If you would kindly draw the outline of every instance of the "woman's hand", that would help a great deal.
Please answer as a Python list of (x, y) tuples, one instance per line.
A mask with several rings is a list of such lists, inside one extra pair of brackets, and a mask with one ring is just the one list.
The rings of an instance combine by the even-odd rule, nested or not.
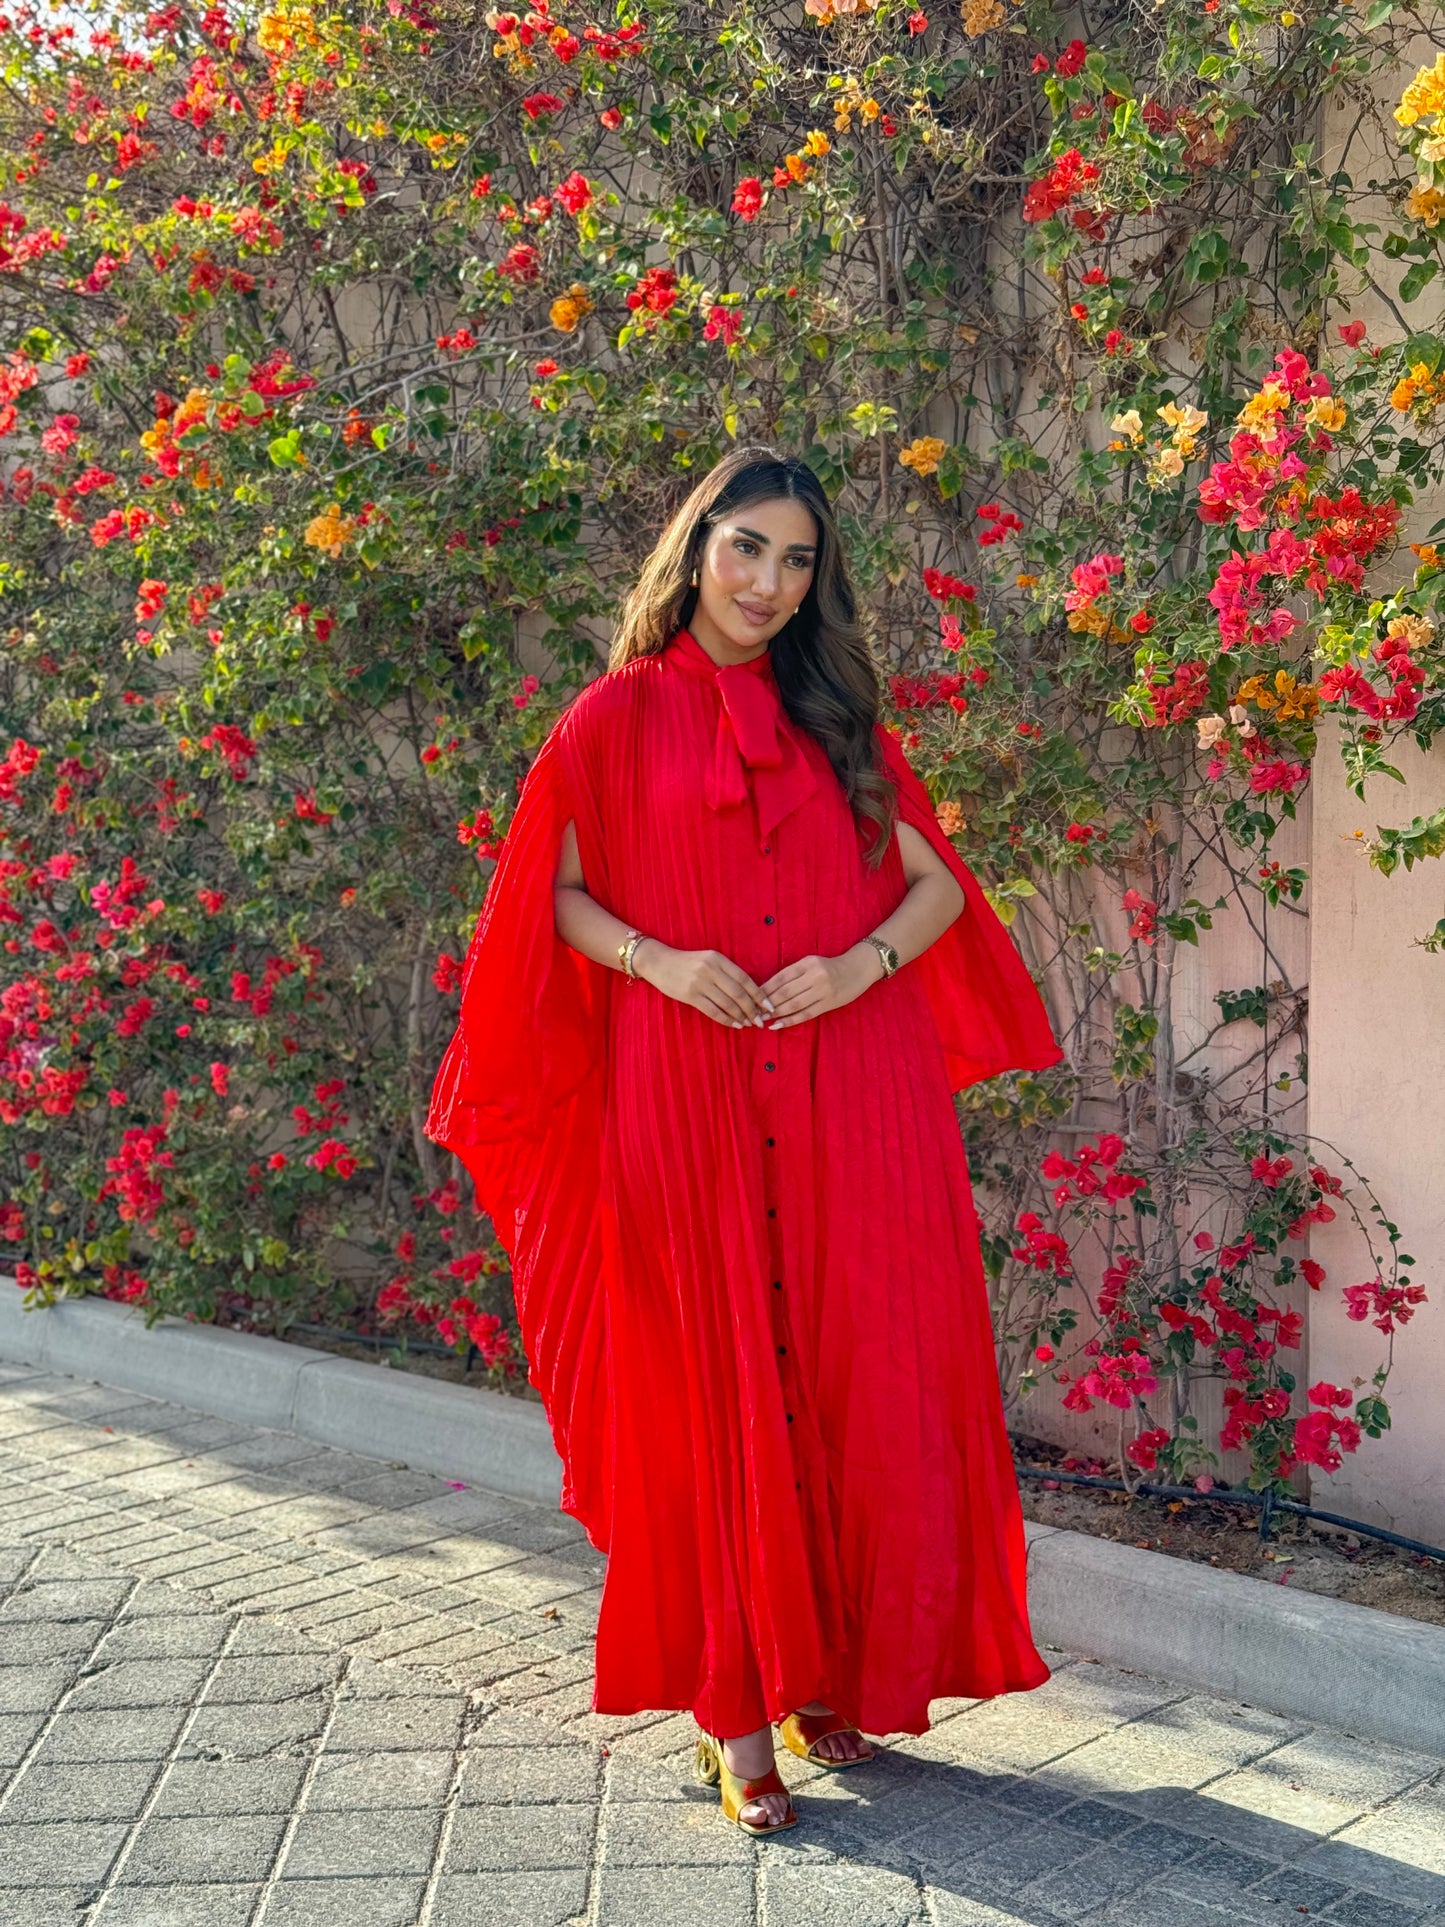
[(670, 998), (688, 1004), (724, 1026), (739, 1028), (764, 1024), (774, 1007), (750, 976), (717, 950), (684, 951), (670, 947), (649, 936), (638, 944), (633, 954), (633, 973)]
[(882, 958), (874, 946), (863, 941), (835, 957), (807, 956), (775, 973), (762, 987), (762, 996), (771, 1000), (774, 1016), (767, 1029), (778, 1030), (807, 1021), (852, 1002), (884, 975)]

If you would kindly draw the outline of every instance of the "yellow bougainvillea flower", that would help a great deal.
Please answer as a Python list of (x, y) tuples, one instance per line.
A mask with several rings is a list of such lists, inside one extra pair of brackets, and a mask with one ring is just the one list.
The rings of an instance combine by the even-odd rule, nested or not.
[(937, 804), (935, 810), (936, 819), (944, 834), (950, 837), (961, 834), (966, 826), (966, 819), (963, 811), (957, 800), (945, 799)]
[(304, 541), (309, 545), (324, 551), (334, 559), (339, 558), (346, 543), (354, 533), (356, 526), (355, 518), (343, 515), (339, 504), (331, 503), (307, 524), (304, 533)]
[(1115, 414), (1109, 425), (1113, 431), (1126, 435), (1135, 440), (1140, 439), (1143, 433), (1142, 418), (1137, 408)]
[(1445, 217), (1445, 192), (1418, 182), (1405, 202), (1405, 212), (1411, 218), (1432, 229)]
[(1391, 406), (1398, 412), (1408, 412), (1418, 408), (1428, 415), (1445, 397), (1445, 380), (1432, 374), (1425, 362), (1413, 364), (1408, 374), (1396, 384), (1391, 393)]
[(898, 458), (901, 465), (914, 469), (920, 478), (934, 474), (948, 445), (940, 438), (929, 436), (917, 438), (900, 452)]
[(1330, 432), (1335, 432), (1344, 428), (1348, 419), (1347, 408), (1333, 397), (1319, 396), (1313, 400), (1306, 414), (1306, 420)]
[(1424, 568), (1433, 569), (1441, 566), (1441, 558), (1440, 553), (1436, 545), (1431, 543), (1409, 545)]
[(1424, 649), (1433, 641), (1435, 634), (1435, 625), (1428, 617), (1407, 613), (1391, 619), (1387, 624), (1387, 633), (1389, 637), (1403, 640), (1411, 650)]
[(592, 312), (594, 306), (581, 283), (574, 283), (552, 302), (549, 311), (549, 318), (553, 327), (564, 333), (573, 332), (586, 314)]
[(831, 144), (823, 130), (813, 129), (807, 134), (800, 150), (803, 154), (814, 157), (821, 157), (831, 151)]
[(978, 37), (1003, 24), (1006, 17), (1005, 9), (999, 0), (962, 0), (961, 17), (965, 32), (970, 37)]
[(1200, 749), (1211, 749), (1229, 727), (1227, 718), (1214, 713), (1197, 718), (1198, 745)]
[(1237, 691), (1234, 708), (1251, 701), (1262, 710), (1275, 712), (1277, 721), (1311, 721), (1319, 708), (1319, 697), (1313, 686), (1299, 682), (1288, 670), (1278, 669), (1271, 685), (1261, 674), (1247, 679)]
[(1183, 438), (1193, 439), (1208, 423), (1208, 415), (1190, 405), (1180, 406), (1171, 402), (1159, 408), (1156, 413), (1174, 433), (1176, 442)]
[(1421, 68), (1405, 89), (1393, 116), (1401, 126), (1411, 127), (1424, 117), (1441, 112), (1445, 107), (1445, 53), (1440, 53), (1431, 68)]
[(1267, 379), (1259, 391), (1245, 402), (1238, 418), (1238, 427), (1273, 432), (1273, 417), (1288, 408), (1290, 398), (1287, 390), (1273, 381)]

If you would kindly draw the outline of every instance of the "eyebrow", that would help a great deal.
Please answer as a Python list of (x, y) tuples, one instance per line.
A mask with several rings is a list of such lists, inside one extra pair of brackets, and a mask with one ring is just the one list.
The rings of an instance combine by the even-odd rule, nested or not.
[[(742, 525), (737, 525), (735, 532), (753, 539), (766, 546), (771, 545), (769, 539), (760, 532)], [(816, 553), (816, 545), (794, 542), (787, 545), (787, 549), (812, 554)]]

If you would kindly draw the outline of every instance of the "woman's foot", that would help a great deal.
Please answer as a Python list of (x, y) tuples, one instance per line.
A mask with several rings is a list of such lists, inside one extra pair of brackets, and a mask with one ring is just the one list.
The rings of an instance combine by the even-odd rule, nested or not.
[[(814, 1751), (817, 1757), (831, 1760), (848, 1759), (862, 1759), (871, 1757), (874, 1748), (855, 1730), (826, 1734), (815, 1742)], [(813, 1701), (798, 1707), (794, 1711), (810, 1716), (826, 1716), (834, 1711), (821, 1702)]]
[[(765, 1726), (749, 1734), (722, 1740), (724, 1764), (735, 1774), (749, 1780), (760, 1778), (776, 1764), (771, 1726)], [(739, 1818), (754, 1826), (777, 1827), (786, 1817), (789, 1802), (786, 1794), (765, 1794), (748, 1801), (740, 1810)]]

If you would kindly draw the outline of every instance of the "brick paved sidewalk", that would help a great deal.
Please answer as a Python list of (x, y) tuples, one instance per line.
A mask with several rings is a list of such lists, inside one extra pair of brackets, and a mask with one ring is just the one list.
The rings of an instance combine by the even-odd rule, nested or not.
[(0, 1365), (0, 1922), (5, 1927), (863, 1927), (1060, 1927), (1248, 1927), (1315, 1917), (1342, 1927), (1445, 1927), (1445, 1770), (1440, 1763), (1057, 1654), (1045, 1688), (991, 1703), (936, 1702), (930, 1734), (894, 1742), (875, 1764), (832, 1776), (781, 1756), (803, 1824), (778, 1840), (756, 1844), (720, 1819), (715, 1794), (690, 1784), (691, 1720), (675, 1715), (601, 1719), (588, 1711), (591, 1642), (602, 1562), (564, 1516), (447, 1481), (76, 1381)]

